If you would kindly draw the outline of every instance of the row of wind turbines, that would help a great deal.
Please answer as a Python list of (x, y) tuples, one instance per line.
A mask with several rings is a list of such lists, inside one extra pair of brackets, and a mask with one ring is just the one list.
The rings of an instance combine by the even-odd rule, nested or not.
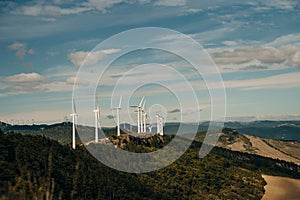
[[(133, 105), (129, 107), (136, 108), (137, 116), (137, 133), (146, 133), (147, 131), (147, 113), (145, 108), (146, 102), (145, 98), (143, 97), (138, 105)], [(77, 118), (78, 116), (76, 110), (75, 103), (73, 100), (73, 111), (70, 115), (72, 118), (72, 148), (75, 149), (76, 147), (76, 139), (75, 141), (76, 130)], [(95, 109), (93, 110), (95, 119), (95, 143), (99, 143), (99, 138), (98, 134), (100, 117), (100, 109), (98, 103), (95, 104)], [(121, 96), (119, 101), (119, 105), (111, 109), (116, 110), (117, 134), (117, 136), (120, 136), (120, 113), (122, 100), (122, 96)], [(157, 129), (156, 133), (160, 135), (164, 135), (164, 129), (163, 127), (164, 123), (164, 119), (161, 115), (157, 114), (156, 113), (157, 122), (156, 120), (157, 126), (156, 124)], [(151, 131), (152, 133), (152, 126), (150, 123), (148, 127), (150, 133)]]
[(35, 124), (35, 120), (34, 119), (28, 120), (30, 119), (26, 120), (22, 119), (22, 120), (17, 119), (13, 119), (9, 120), (5, 119), (6, 120), (1, 120), (1, 125), (3, 125), (8, 126), (9, 124), (13, 126), (16, 125), (33, 125)]

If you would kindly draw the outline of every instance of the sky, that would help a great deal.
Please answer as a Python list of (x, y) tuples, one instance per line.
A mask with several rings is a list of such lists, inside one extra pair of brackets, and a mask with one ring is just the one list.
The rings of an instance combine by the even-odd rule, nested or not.
[[(159, 27), (174, 30), (186, 35), (199, 43), (212, 59), (223, 80), (226, 92), (226, 120), (235, 120), (239, 121), (272, 119), (277, 120), (300, 119), (300, 23), (300, 2), (296, 0), (211, 1), (173, 0), (88, 0), (84, 1), (76, 0), (37, 0), (33, 1), (0, 1), (0, 121), (23, 124), (28, 123), (50, 123), (61, 122), (72, 113), (72, 101), (73, 83), (85, 85), (77, 80), (76, 75), (89, 62), (83, 62), (87, 55), (89, 61), (101, 62), (110, 56), (118, 55), (126, 43), (100, 49), (97, 45), (116, 34), (136, 28), (151, 27)], [(180, 57), (168, 52), (152, 49), (142, 49), (122, 56), (115, 60), (100, 79), (96, 94), (101, 112), (101, 122), (107, 126), (114, 125), (115, 111), (111, 109), (118, 105), (120, 96), (123, 95), (121, 122), (132, 122), (136, 120), (136, 114), (129, 106), (138, 104), (143, 95), (146, 100), (146, 109), (152, 110), (152, 123), (154, 119), (153, 113), (161, 112), (167, 121), (180, 121), (184, 115), (191, 122), (211, 119), (211, 105), (210, 92), (205, 84), (205, 77), (199, 75), (190, 63)], [(176, 37), (160, 38), (159, 43), (167, 42), (173, 47), (183, 52), (187, 51), (185, 45), (180, 43)], [(95, 113), (87, 106), (78, 118), (92, 118)], [(186, 85), (187, 81), (198, 99), (198, 106), (193, 102), (191, 92)], [(183, 108), (176, 96), (182, 96), (189, 104)], [(121, 91), (112, 99), (111, 95), (117, 83)], [(201, 119), (192, 117), (194, 112), (201, 113)], [(161, 65), (146, 65), (150, 63), (160, 63)], [(162, 80), (165, 86), (156, 83)], [(125, 111), (129, 113), (130, 119), (126, 117)], [(144, 81), (150, 84), (138, 85)], [(134, 84), (139, 87), (134, 89)], [(171, 87), (176, 89), (171, 91)]]

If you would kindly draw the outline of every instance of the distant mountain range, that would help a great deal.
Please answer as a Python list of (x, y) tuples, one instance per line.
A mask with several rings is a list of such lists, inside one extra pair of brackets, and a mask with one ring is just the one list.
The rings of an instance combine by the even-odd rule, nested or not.
[[(242, 122), (225, 122), (223, 127), (231, 128), (236, 130), (240, 133), (264, 138), (284, 140), (289, 141), (294, 141), (292, 140), (300, 141), (300, 121), (270, 121), (266, 120), (264, 121)], [(182, 124), (184, 130), (188, 132), (194, 130), (198, 130), (198, 132), (202, 132), (207, 131), (209, 122), (203, 122), (199, 125), (195, 124)], [(171, 134), (177, 131), (180, 124), (178, 123), (165, 123), (165, 134)]]
[(225, 123), (225, 127), (236, 129), (239, 133), (251, 135), (266, 138), (284, 140), (293, 140), (300, 141), (300, 121), (256, 121), (252, 122), (229, 122)]
[[(275, 139), (291, 141), (295, 140), (300, 142), (300, 121), (270, 121), (266, 120), (264, 121), (242, 122), (225, 122), (224, 127), (232, 128), (238, 131), (239, 133), (262, 137), (264, 138)], [(57, 140), (63, 143), (69, 143), (71, 139), (70, 140), (70, 135), (65, 134), (71, 132), (71, 123), (60, 123), (49, 125), (44, 124), (38, 125), (13, 125), (7, 124), (0, 122), (0, 128), (5, 132), (12, 131), (16, 131), (24, 134), (35, 135), (44, 135)], [(183, 123), (174, 122), (170, 123), (166, 123), (164, 127), (164, 134), (180, 134), (194, 132), (195, 130), (198, 132), (205, 132), (208, 128), (209, 122), (201, 122), (200, 124), (194, 123)], [(94, 138), (93, 131), (94, 127), (84, 126), (80, 126), (81, 129), (85, 131), (85, 135), (81, 136), (84, 141), (88, 141)], [(102, 128), (107, 135), (114, 135), (116, 129), (113, 127), (105, 127)], [(127, 129), (123, 129), (123, 132), (130, 131), (130, 126), (129, 124), (121, 124), (121, 128), (125, 127)], [(131, 128), (133, 131), (137, 129), (134, 125)], [(153, 127), (152, 132), (156, 132), (156, 127)], [(185, 132), (178, 132), (178, 130), (182, 130)]]

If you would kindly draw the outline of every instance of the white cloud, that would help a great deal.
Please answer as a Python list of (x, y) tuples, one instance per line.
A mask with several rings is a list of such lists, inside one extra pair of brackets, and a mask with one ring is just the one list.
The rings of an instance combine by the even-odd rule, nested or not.
[(182, 6), (186, 5), (187, 1), (188, 0), (159, 0), (155, 2), (154, 5), (159, 6), (167, 6), (169, 7)]
[(295, 53), (292, 58), (292, 61), (300, 66), (300, 51), (299, 51)]
[(197, 41), (201, 43), (199, 44), (206, 44), (209, 42), (213, 42), (221, 38), (223, 38), (227, 36), (227, 35), (234, 34), (232, 33), (236, 30), (236, 26), (235, 25), (231, 26), (228, 26), (207, 31), (203, 32), (201, 32), (193, 34), (188, 35)]
[[(76, 14), (88, 11), (93, 9), (90, 7), (80, 7), (66, 8), (62, 8), (58, 6), (47, 5), (35, 4), (37, 5), (27, 6), (22, 6), (18, 7), (12, 11), (12, 14), (22, 15), (33, 16), (56, 16), (63, 15)], [(46, 18), (45, 18), (43, 19), (48, 19)]]
[(89, 64), (93, 64), (100, 60), (104, 56), (110, 54), (116, 53), (120, 51), (119, 49), (107, 49), (103, 50), (91, 52), (83, 51), (72, 52), (68, 54), (68, 58), (76, 67), (80, 67), (83, 63), (84, 62), (89, 65)]
[(285, 35), (277, 38), (275, 40), (268, 44), (266, 45), (273, 46), (281, 46), (291, 44), (300, 43), (300, 34), (287, 34), (289, 35)]
[(19, 7), (15, 10), (11, 12), (14, 14), (19, 14), (33, 16), (37, 16), (41, 14), (43, 9), (42, 8), (40, 5), (35, 5), (33, 6), (25, 6)]
[(66, 82), (67, 84), (74, 85), (74, 84), (76, 81), (76, 77), (71, 77), (67, 78)]
[(100, 0), (102, 1), (96, 0), (88, 0), (84, 5), (89, 8), (92, 8), (103, 12), (107, 12), (107, 8), (108, 9), (118, 4), (125, 3), (130, 4), (137, 3), (144, 4), (150, 2), (150, 0)]
[(298, 3), (298, 1), (296, 0), (261, 0), (259, 4), (269, 8), (274, 8), (286, 10), (292, 10), (296, 8)]
[(32, 72), (34, 73), (22, 73), (11, 76), (6, 77), (3, 79), (3, 83), (5, 86), (4, 90), (6, 91), (1, 94), (1, 96), (6, 96), (20, 94), (24, 94), (38, 92), (44, 92), (48, 90), (49, 89), (43, 86), (51, 82), (45, 77), (37, 73)]
[(185, 12), (190, 13), (197, 13), (201, 11), (202, 11), (202, 9), (190, 8), (189, 8), (185, 10)]
[(4, 81), (10, 83), (29, 83), (46, 82), (47, 80), (47, 78), (37, 73), (33, 73), (35, 72), (31, 73), (23, 73), (11, 76), (4, 78)]
[(235, 46), (239, 43), (235, 41), (225, 41), (221, 43), (225, 44), (223, 45), (231, 46)]
[(292, 67), (300, 67), (299, 62), (299, 57), (300, 47), (293, 45), (282, 46), (277, 48), (269, 46), (248, 46), (236, 48), (232, 48), (220, 49), (216, 51), (214, 49), (210, 52), (214, 60), (221, 68), (242, 69), (255, 69), (255, 65), (258, 69), (267, 68), (265, 67), (272, 69), (277, 68), (281, 66), (281, 68)]
[(124, 1), (122, 0), (100, 0), (102, 1), (96, 0), (88, 0), (90, 1), (86, 2), (86, 6), (92, 8), (96, 8), (94, 9), (99, 10), (103, 12), (106, 12), (106, 9), (110, 8), (116, 4), (118, 4)]
[(23, 59), (26, 55), (27, 54), (34, 54), (34, 50), (32, 49), (28, 49), (26, 48), (26, 44), (18, 42), (16, 42), (8, 46), (9, 49), (16, 52), (16, 56), (21, 59)]
[[(32, 16), (52, 16), (69, 15), (82, 13), (95, 10), (100, 11), (104, 13), (110, 8), (118, 4), (125, 3), (129, 4), (136, 3), (144, 4), (150, 2), (150, 0), (134, 0), (130, 1), (126, 0), (88, 0), (80, 3), (76, 3), (72, 2), (73, 7), (70, 7), (71, 3), (70, 2), (66, 2), (58, 1), (55, 0), (52, 4), (50, 3), (42, 3), (40, 2), (34, 5), (17, 6), (16, 4), (14, 8), (10, 8), (12, 14)], [(55, 21), (55, 19), (53, 18), (42, 18), (42, 20), (49, 21)]]
[(89, 53), (89, 52), (82, 51), (78, 51), (76, 52), (72, 52), (68, 54), (68, 58), (76, 67), (80, 67), (83, 62), (85, 58)]
[(202, 9), (192, 8), (184, 8), (181, 12), (180, 14), (179, 12), (179, 16), (182, 16), (194, 14), (199, 12), (204, 11)]
[(116, 53), (120, 51), (120, 49), (104, 49), (106, 50), (102, 50), (102, 53), (106, 55)]
[(51, 80), (48, 78), (44, 76), (34, 72), (32, 73), (22, 73), (11, 76), (10, 76), (3, 78), (2, 84), (3, 86), (2, 90), (4, 91), (0, 96), (6, 96), (23, 94), (27, 94), (45, 92), (59, 92), (70, 91), (72, 90), (72, 86), (73, 85), (67, 84), (72, 82), (72, 78), (71, 78), (67, 81)]
[(298, 73), (289, 73), (272, 76), (268, 77), (255, 79), (243, 80), (225, 81), (224, 83), (226, 88), (241, 88), (245, 90), (269, 89), (272, 88), (296, 88), (300, 87), (300, 72), (296, 72)]
[(286, 59), (285, 58), (284, 52), (283, 52), (276, 48), (272, 47), (255, 47), (250, 46), (241, 48), (233, 49), (228, 49), (224, 51), (219, 53), (215, 53), (213, 56), (215, 61), (220, 64), (227, 64), (238, 63), (236, 64), (248, 62), (254, 59), (256, 59), (264, 63), (275, 63), (282, 62)]
[(7, 47), (12, 50), (17, 50), (23, 48), (25, 48), (25, 44), (17, 42), (14, 43)]
[[(236, 88), (238, 88), (242, 90), (250, 90), (271, 89), (292, 88), (299, 88), (300, 86), (300, 72), (296, 72), (294, 73), (288, 73), (271, 76), (262, 78), (257, 78), (241, 80), (230, 80), (224, 81), (224, 83), (225, 89)], [(207, 88), (205, 84), (200, 81), (190, 81), (190, 83), (196, 91), (197, 90), (207, 90)], [(179, 89), (177, 90), (179, 91), (185, 91), (185, 88), (183, 86), (183, 82), (179, 81), (175, 83), (174, 82), (174, 87)], [(212, 89), (217, 89), (220, 85), (219, 83), (215, 83), (210, 85), (211, 90)]]
[(40, 19), (43, 21), (46, 22), (54, 22), (57, 20), (54, 18), (44, 17)]
[(81, 79), (81, 82), (78, 82), (76, 78), (77, 77), (70, 77), (66, 79), (66, 84), (68, 85), (72, 85), (72, 86), (76, 83), (78, 85), (85, 86), (89, 85), (89, 82), (87, 80), (83, 81)]

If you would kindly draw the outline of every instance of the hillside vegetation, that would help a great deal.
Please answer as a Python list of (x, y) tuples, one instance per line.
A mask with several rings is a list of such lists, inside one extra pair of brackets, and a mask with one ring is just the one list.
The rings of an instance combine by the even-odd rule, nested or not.
[[(194, 142), (185, 154), (169, 166), (160, 170), (143, 174), (131, 174), (117, 171), (107, 167), (96, 160), (86, 151), (84, 147), (78, 146), (76, 150), (72, 150), (69, 146), (64, 146), (57, 142), (41, 136), (25, 136), (15, 133), (0, 133), (0, 199), (261, 199), (264, 193), (264, 181), (260, 173), (300, 178), (299, 166), (286, 162), (219, 148), (215, 148), (210, 154), (203, 159), (197, 158), (201, 142)], [(134, 140), (123, 146), (124, 149), (130, 149), (137, 152), (148, 151), (150, 146), (155, 149), (161, 147), (158, 136), (148, 139), (144, 139), (145, 143), (141, 143)], [(168, 143), (173, 137), (164, 137), (164, 143)], [(150, 139), (152, 142), (145, 142)], [(156, 145), (152, 146), (154, 141)]]

